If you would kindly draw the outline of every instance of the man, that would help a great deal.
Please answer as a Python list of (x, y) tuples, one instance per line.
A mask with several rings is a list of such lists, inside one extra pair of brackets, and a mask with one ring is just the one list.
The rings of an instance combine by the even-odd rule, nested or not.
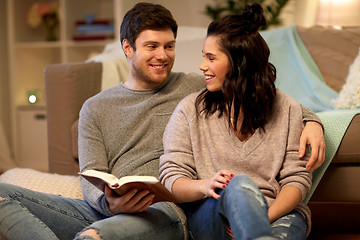
[[(162, 6), (144, 3), (139, 3), (126, 13), (121, 26), (121, 42), (129, 64), (129, 79), (124, 83), (102, 92), (86, 101), (80, 113), (79, 130), (79, 152), (80, 170), (94, 169), (109, 172), (119, 177), (126, 175), (159, 175), (159, 157), (163, 153), (162, 136), (168, 120), (179, 101), (189, 94), (205, 87), (205, 79), (197, 74), (171, 73), (175, 55), (174, 51), (177, 25), (170, 12)], [(0, 188), (0, 234), (7, 239), (73, 239), (78, 232), (77, 239), (181, 239), (187, 238), (185, 219), (182, 210), (172, 203), (158, 203), (151, 205), (153, 196), (146, 191), (138, 191), (134, 189), (121, 196), (109, 188), (103, 193), (84, 179), (80, 179), (85, 201), (34, 192), (14, 186), (2, 184)], [(315, 122), (308, 122), (303, 133), (304, 144), (310, 141), (315, 152), (324, 152), (315, 145), (321, 145), (323, 140), (322, 127)], [(313, 168), (322, 163), (315, 155), (314, 161), (309, 166)], [(305, 114), (305, 119), (318, 121), (313, 115)], [(306, 137), (315, 130), (319, 132), (312, 137)]]

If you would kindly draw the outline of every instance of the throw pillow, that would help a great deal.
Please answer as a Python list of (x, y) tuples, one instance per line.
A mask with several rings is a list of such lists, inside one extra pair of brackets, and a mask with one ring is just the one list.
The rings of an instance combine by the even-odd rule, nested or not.
[(335, 109), (347, 109), (360, 108), (360, 49), (359, 47), (359, 52), (357, 56), (352, 64), (349, 68), (349, 72), (347, 78), (346, 77), (346, 82), (343, 86), (337, 98), (332, 101), (333, 105)]

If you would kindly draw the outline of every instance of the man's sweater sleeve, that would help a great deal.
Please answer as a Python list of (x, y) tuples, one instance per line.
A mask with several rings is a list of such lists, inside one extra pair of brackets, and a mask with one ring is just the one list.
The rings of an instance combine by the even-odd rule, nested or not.
[[(108, 169), (107, 159), (106, 155), (106, 151), (104, 147), (102, 135), (98, 126), (97, 125), (96, 120), (90, 109), (89, 102), (87, 101), (82, 108), (80, 112), (79, 125), (79, 159), (80, 171), (82, 172), (89, 169), (94, 169), (102, 171), (107, 171)], [(92, 184), (82, 177), (80, 177), (80, 182), (84, 198), (89, 205), (101, 213), (108, 216), (113, 215), (110, 211), (105, 197), (105, 194)]]
[(302, 105), (300, 105), (302, 110), (302, 113), (303, 123), (306, 123), (308, 121), (314, 121), (318, 123), (323, 127), (323, 125), (320, 119), (313, 111), (306, 107)]

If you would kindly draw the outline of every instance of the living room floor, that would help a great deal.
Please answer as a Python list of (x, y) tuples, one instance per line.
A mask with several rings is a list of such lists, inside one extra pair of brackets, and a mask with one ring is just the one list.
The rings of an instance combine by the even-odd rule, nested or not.
[(360, 240), (360, 204), (357, 202), (342, 203), (330, 202), (331, 203), (323, 202), (318, 202), (312, 201), (308, 203), (312, 213), (312, 228), (308, 240)]

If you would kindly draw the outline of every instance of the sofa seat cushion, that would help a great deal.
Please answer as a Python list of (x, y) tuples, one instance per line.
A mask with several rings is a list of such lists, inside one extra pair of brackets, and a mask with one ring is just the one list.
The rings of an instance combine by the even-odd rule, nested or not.
[(357, 114), (352, 120), (343, 138), (335, 156), (334, 157), (332, 161), (334, 163), (342, 163), (346, 164), (353, 163), (360, 164), (360, 148), (358, 147), (360, 142), (360, 114)]
[(360, 181), (360, 164), (344, 164), (332, 163), (328, 168), (323, 176), (312, 197), (310, 201), (317, 201), (342, 202), (360, 202), (360, 189), (358, 185)]

